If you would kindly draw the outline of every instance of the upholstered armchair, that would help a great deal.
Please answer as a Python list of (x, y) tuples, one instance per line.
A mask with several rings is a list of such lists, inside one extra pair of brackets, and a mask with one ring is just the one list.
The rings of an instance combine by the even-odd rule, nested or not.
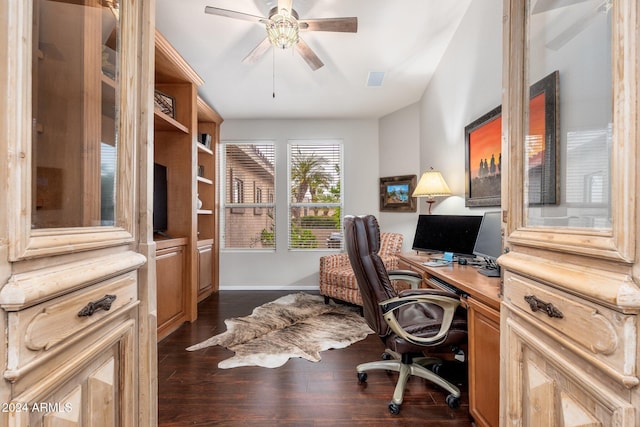
[[(361, 306), (363, 304), (354, 273), (349, 260), (348, 253), (343, 253), (327, 255), (320, 258), (320, 268), (319, 272), (320, 292), (325, 298), (326, 303), (330, 298)], [(412, 272), (398, 271), (398, 260), (397, 255), (401, 251), (403, 240), (403, 234), (384, 232), (380, 234), (380, 249), (378, 254), (391, 275), (391, 269), (395, 271), (393, 286), (398, 290), (406, 289), (412, 286), (407, 281), (417, 285), (421, 279), (416, 279)]]

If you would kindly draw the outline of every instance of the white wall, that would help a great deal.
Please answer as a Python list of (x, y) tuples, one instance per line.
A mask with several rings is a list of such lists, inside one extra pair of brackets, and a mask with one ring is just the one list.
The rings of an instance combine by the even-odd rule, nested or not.
[[(493, 0), (473, 0), (437, 69), (421, 100), (421, 166), (423, 170), (432, 167), (441, 171), (454, 196), (440, 200), (434, 206), (433, 213), (446, 214), (480, 214), (489, 208), (464, 208), (465, 186), (465, 146), (464, 127), (491, 110), (501, 104), (502, 82), (501, 68), (502, 60), (502, 2)], [(426, 214), (425, 206), (421, 207)]]
[[(502, 2), (491, 0), (473, 0), (461, 22), (419, 103), (412, 105), (388, 115), (380, 120), (380, 176), (415, 173), (418, 177), (431, 167), (441, 172), (454, 195), (446, 198), (438, 198), (432, 209), (433, 214), (481, 214), (486, 210), (494, 210), (499, 207), (483, 208), (468, 208), (464, 207), (465, 185), (465, 146), (464, 127), (501, 103), (502, 25)], [(404, 234), (404, 250), (410, 249), (414, 234), (418, 214), (427, 212), (427, 203), (419, 198), (417, 214), (380, 213), (382, 227), (390, 231), (398, 231)], [(420, 152), (419, 158), (413, 153)]]
[[(420, 153), (420, 105), (415, 103), (384, 117), (380, 119), (380, 141), (379, 145), (380, 155), (379, 173), (381, 177), (404, 175), (415, 175), (420, 178), (421, 172), (419, 151)], [(404, 236), (403, 251), (411, 250), (418, 213), (396, 212), (380, 212), (378, 219), (381, 229), (385, 231), (402, 233)]]
[(378, 121), (374, 119), (362, 120), (225, 120), (221, 127), (221, 140), (272, 140), (276, 142), (276, 229), (281, 231), (276, 235), (276, 253), (220, 252), (220, 289), (317, 289), (319, 257), (337, 251), (287, 251), (287, 206), (288, 192), (281, 189), (287, 189), (287, 142), (291, 139), (341, 139), (344, 144), (344, 214), (378, 214), (378, 139)]
[[(464, 127), (501, 103), (502, 25), (502, 2), (493, 0), (473, 0), (432, 79), (419, 102), (377, 120), (226, 120), (221, 127), (222, 140), (271, 139), (277, 141), (277, 185), (286, 189), (286, 144), (288, 139), (340, 138), (345, 143), (344, 214), (378, 214), (382, 230), (404, 233), (404, 247), (407, 251), (411, 246), (418, 214), (427, 212), (426, 202), (418, 200), (419, 213), (379, 213), (379, 177), (386, 176), (419, 174), (431, 167), (441, 171), (453, 193), (451, 197), (441, 199), (432, 207), (435, 214), (480, 214), (497, 208), (464, 208), (465, 150)], [(220, 253), (220, 289), (316, 289), (318, 285), (318, 259), (328, 251), (288, 252), (285, 232), (278, 234), (276, 253)], [(287, 193), (279, 191), (276, 199), (278, 212), (276, 225), (280, 230), (287, 229)]]

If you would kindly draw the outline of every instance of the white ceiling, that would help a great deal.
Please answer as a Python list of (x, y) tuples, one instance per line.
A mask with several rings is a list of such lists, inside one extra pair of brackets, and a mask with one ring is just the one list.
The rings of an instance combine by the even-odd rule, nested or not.
[[(240, 62), (267, 35), (262, 24), (203, 13), (206, 5), (265, 17), (278, 0), (156, 0), (156, 26), (205, 82), (198, 93), (226, 119), (323, 118), (378, 118), (419, 101), (428, 83), (471, 0), (293, 0), (293, 6), (301, 19), (347, 17), (358, 17), (358, 33), (301, 32), (301, 36), (326, 65), (314, 72), (293, 49), (270, 51), (255, 64), (249, 65)], [(367, 75), (373, 71), (386, 73), (381, 87), (366, 87)]]

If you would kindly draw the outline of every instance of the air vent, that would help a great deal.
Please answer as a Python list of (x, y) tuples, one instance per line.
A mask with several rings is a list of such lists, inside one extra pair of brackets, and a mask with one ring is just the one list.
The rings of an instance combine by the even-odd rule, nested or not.
[(367, 83), (367, 87), (380, 87), (382, 84), (384, 78), (385, 72), (379, 71), (371, 71), (368, 75)]

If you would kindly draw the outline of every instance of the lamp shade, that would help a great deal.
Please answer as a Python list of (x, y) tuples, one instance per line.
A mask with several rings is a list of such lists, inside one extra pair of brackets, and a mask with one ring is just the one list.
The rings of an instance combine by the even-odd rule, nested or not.
[(432, 168), (422, 175), (412, 195), (414, 197), (427, 197), (431, 198), (435, 196), (447, 196), (451, 194), (450, 190), (439, 171), (436, 171)]

